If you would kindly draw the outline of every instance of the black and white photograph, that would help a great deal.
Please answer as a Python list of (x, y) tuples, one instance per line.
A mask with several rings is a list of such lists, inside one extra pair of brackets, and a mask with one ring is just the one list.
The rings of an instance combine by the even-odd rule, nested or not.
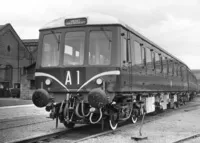
[(200, 0), (56, 0), (0, 0), (0, 9), (0, 143), (200, 143), (200, 33)]

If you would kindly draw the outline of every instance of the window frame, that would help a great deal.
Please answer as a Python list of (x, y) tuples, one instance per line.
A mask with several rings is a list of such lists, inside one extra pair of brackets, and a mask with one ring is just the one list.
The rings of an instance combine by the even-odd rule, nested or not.
[[(83, 29), (77, 29), (73, 30), (66, 30), (63, 34), (63, 43), (62, 50), (63, 48), (62, 52), (62, 56), (61, 60), (62, 62), (62, 66), (65, 67), (74, 66), (72, 67), (80, 66), (84, 65), (86, 56), (85, 54), (86, 48), (86, 42), (87, 32)], [(81, 64), (74, 65), (70, 64), (68, 65), (66, 64), (65, 66), (64, 62), (65, 58), (64, 60), (65, 56), (64, 57), (65, 53), (65, 40), (67, 33), (71, 33), (72, 32), (83, 32), (85, 34), (84, 37), (84, 41), (83, 48), (84, 46), (83, 57), (83, 63)], [(79, 53), (80, 55), (80, 52)]]
[(152, 61), (152, 70), (155, 71), (156, 70), (155, 59), (155, 53), (152, 49), (151, 51), (151, 55)]
[[(113, 40), (113, 31), (114, 30), (105, 28), (104, 31), (100, 29), (100, 27), (97, 29), (93, 28), (88, 31), (88, 37), (86, 33), (86, 35), (88, 38), (87, 42), (88, 40), (88, 47), (87, 52), (88, 50), (87, 55), (87, 64), (90, 66), (110, 66), (112, 63), (112, 55), (113, 43), (114, 45)], [(98, 32), (102, 32), (100, 33), (105, 32), (110, 32), (111, 34), (111, 42), (110, 49), (111, 47), (110, 53), (110, 57), (109, 55), (110, 60), (109, 58), (109, 64), (92, 64), (91, 65), (89, 56), (90, 48), (90, 36), (91, 32), (95, 32), (93, 31)]]
[[(56, 31), (58, 30), (54, 31), (54, 33), (50, 32), (52, 31), (45, 32), (42, 36), (41, 43), (42, 41), (40, 51), (41, 51), (41, 55), (39, 56), (40, 58), (36, 59), (40, 61), (39, 64), (40, 67), (45, 68), (49, 68), (60, 67), (62, 65), (61, 61), (62, 55), (63, 57), (62, 52), (63, 47), (62, 42), (62, 32), (60, 31)], [(44, 45), (43, 47), (44, 41), (44, 39), (46, 35), (51, 35), (55, 36), (52, 34), (58, 34), (56, 33), (60, 34), (60, 39), (58, 47), (59, 49), (59, 50), (58, 54), (59, 52), (58, 65), (52, 66), (43, 66), (42, 63), (43, 59), (42, 61), (43, 57), (43, 51)]]

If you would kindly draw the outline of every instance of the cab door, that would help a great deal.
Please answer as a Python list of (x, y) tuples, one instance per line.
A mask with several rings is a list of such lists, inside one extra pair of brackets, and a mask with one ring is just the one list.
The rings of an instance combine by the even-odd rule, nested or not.
[(133, 71), (132, 66), (134, 62), (134, 57), (133, 59), (134, 55), (134, 49), (131, 48), (131, 39), (130, 34), (132, 33), (128, 32), (127, 35), (128, 33), (127, 38), (127, 53), (128, 67), (128, 72), (129, 76), (128, 74), (129, 80), (129, 88), (132, 92), (133, 88)]
[(121, 36), (120, 34), (121, 38), (121, 87), (122, 91), (130, 91), (132, 87), (132, 70), (130, 54), (131, 54), (130, 49), (129, 34), (126, 30), (122, 28), (121, 31)]

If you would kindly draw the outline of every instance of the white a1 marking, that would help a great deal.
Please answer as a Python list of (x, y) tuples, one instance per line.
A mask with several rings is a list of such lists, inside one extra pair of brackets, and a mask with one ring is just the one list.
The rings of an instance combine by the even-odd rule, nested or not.
[[(71, 75), (70, 71), (67, 71), (65, 83), (66, 86), (69, 82), (70, 85), (72, 85)], [(80, 84), (80, 71), (76, 71), (77, 75), (77, 84)]]
[(80, 71), (77, 71), (77, 84), (80, 84)]
[(71, 79), (71, 75), (70, 71), (67, 71), (66, 80), (65, 79), (65, 84), (66, 86), (69, 82), (71, 86), (72, 82)]

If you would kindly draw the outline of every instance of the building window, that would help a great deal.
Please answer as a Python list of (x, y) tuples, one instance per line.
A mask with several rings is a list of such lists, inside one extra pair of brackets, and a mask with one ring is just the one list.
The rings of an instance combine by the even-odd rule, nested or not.
[(35, 80), (30, 80), (30, 89), (35, 89)]
[(7, 51), (10, 52), (11, 50), (10, 45), (7, 46)]

